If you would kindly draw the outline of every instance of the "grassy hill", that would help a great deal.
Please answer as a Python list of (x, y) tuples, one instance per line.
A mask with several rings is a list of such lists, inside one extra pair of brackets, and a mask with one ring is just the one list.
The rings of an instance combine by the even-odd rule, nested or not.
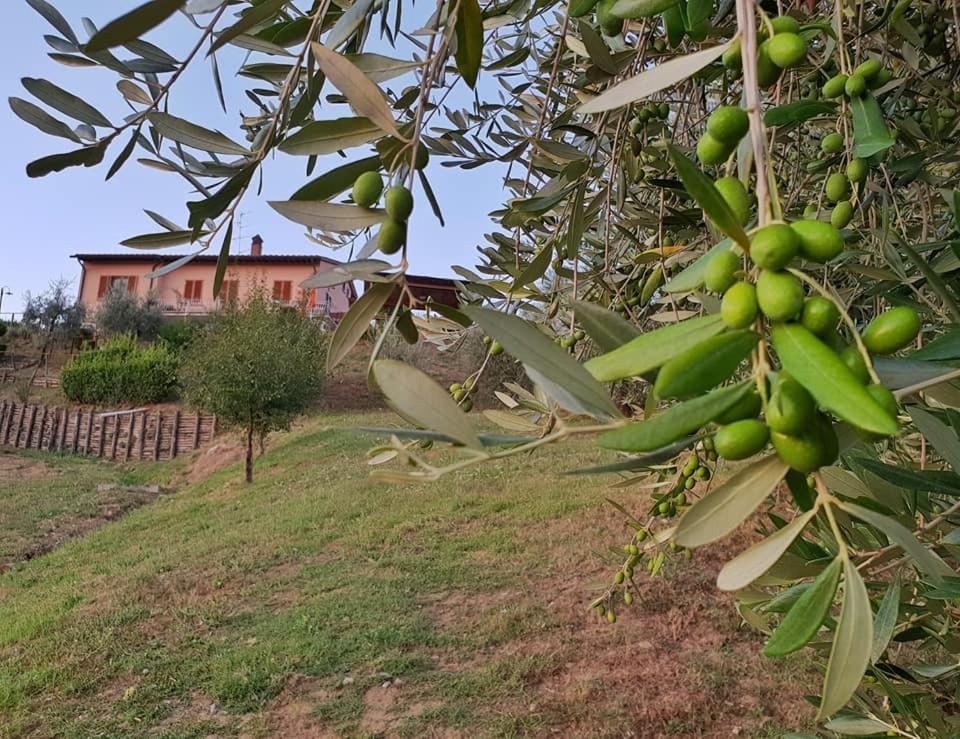
[[(279, 437), (258, 464), (255, 483), (244, 486), (236, 464), (193, 484), (183, 467), (138, 468), (137, 481), (152, 475), (180, 481), (180, 489), (0, 576), (0, 737), (161, 737), (481, 736), (531, 734), (571, 736), (776, 736), (780, 728), (809, 722), (803, 662), (774, 665), (757, 656), (758, 639), (740, 626), (730, 599), (715, 592), (713, 578), (724, 551), (697, 553), (692, 562), (677, 559), (615, 626), (600, 623), (584, 607), (594, 589), (606, 581), (626, 531), (620, 515), (602, 503), (607, 494), (627, 504), (644, 498), (642, 490), (610, 491), (597, 479), (543, 474), (602, 459), (589, 444), (475, 469), (428, 486), (390, 486), (369, 481), (363, 455), (372, 440), (335, 427), (389, 423), (393, 418), (371, 413), (317, 416), (293, 433)], [(83, 461), (85, 475), (123, 480), (115, 467)], [(24, 502), (42, 499), (42, 484), (34, 480)]]

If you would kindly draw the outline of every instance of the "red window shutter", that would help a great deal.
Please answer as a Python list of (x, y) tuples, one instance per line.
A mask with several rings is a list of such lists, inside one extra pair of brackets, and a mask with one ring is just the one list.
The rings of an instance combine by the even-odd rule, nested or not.
[(136, 292), (138, 278), (135, 276), (128, 276), (127, 279), (127, 291), (132, 294)]
[(283, 292), (283, 300), (286, 302), (290, 302), (292, 295), (292, 282), (287, 281), (282, 284), (284, 285)]
[(193, 300), (195, 296), (194, 294), (195, 288), (195, 281), (191, 280), (186, 280), (184, 290), (184, 300)]
[(108, 276), (101, 276), (99, 280), (97, 296), (98, 299), (103, 297), (108, 290), (110, 277)]
[(194, 283), (194, 300), (198, 301), (202, 299), (203, 285), (203, 280), (195, 280)]
[(272, 296), (274, 300), (279, 300), (282, 296), (282, 283), (279, 281), (274, 281), (273, 284)]

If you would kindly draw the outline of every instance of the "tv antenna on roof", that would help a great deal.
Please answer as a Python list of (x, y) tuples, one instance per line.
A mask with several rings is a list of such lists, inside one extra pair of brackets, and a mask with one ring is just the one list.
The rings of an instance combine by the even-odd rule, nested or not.
[(233, 240), (236, 242), (236, 250), (239, 252), (243, 236), (243, 218), (246, 214), (246, 212), (240, 212), (235, 215), (235, 235)]

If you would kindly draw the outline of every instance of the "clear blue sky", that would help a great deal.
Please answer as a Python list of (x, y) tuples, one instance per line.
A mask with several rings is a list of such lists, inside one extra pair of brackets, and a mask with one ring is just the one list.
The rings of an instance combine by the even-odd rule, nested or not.
[[(99, 68), (68, 68), (49, 59), (43, 35), (57, 33), (22, 0), (4, 0), (8, 32), (0, 51), (4, 105), (0, 118), (0, 196), (4, 211), (0, 284), (14, 290), (14, 296), (4, 296), (2, 311), (20, 310), (24, 291), (41, 292), (51, 280), (64, 276), (77, 282), (79, 267), (69, 254), (122, 250), (118, 242), (134, 235), (160, 230), (141, 210), (146, 206), (181, 224), (186, 222), (185, 200), (192, 199), (189, 186), (180, 176), (147, 169), (132, 160), (109, 182), (103, 182), (107, 169), (124, 142), (114, 142), (102, 166), (94, 169), (74, 168), (39, 179), (27, 178), (24, 165), (35, 158), (76, 148), (71, 141), (46, 135), (14, 116), (5, 100), (13, 95), (40, 104), (20, 85), (20, 77), (43, 77), (87, 99), (114, 122), (130, 111), (115, 87), (119, 75)], [(450, 277), (450, 264), (472, 265), (483, 234), (494, 229), (488, 214), (503, 202), (502, 167), (492, 165), (468, 171), (441, 167), (436, 156), (427, 172), (441, 203), (447, 225), (442, 229), (421, 196), (410, 223), (411, 271)], [(243, 204), (243, 237), (237, 247), (245, 251), (254, 232), (262, 234), (268, 253), (324, 252), (337, 259), (347, 256), (315, 245), (304, 237), (302, 228), (280, 217), (264, 203), (269, 199), (287, 199), (305, 180), (305, 158), (277, 154), (266, 162), (262, 197), (249, 196)], [(241, 110), (251, 115), (255, 108), (241, 93), (248, 80), (232, 76), (245, 53), (231, 48), (218, 55), (229, 110), (225, 115), (216, 101), (209, 65), (201, 58), (179, 81), (171, 99), (170, 110), (243, 141), (238, 124)], [(53, 0), (82, 40), (86, 37), (79, 19), (86, 14), (100, 26), (137, 5), (142, 0)], [(176, 15), (147, 38), (181, 59), (195, 40), (197, 31)], [(416, 28), (412, 20), (425, 20), (432, 3), (419, 3), (404, 15), (404, 28)], [(394, 52), (377, 42), (372, 50), (409, 59), (408, 49)], [(338, 156), (318, 163), (314, 176), (337, 164)], [(350, 114), (345, 106), (328, 106), (330, 118)], [(366, 148), (349, 150), (347, 161), (366, 155)], [(386, 83), (399, 90), (412, 79), (403, 78)], [(464, 104), (470, 98), (462, 94), (450, 98)], [(133, 56), (120, 48), (119, 58)], [(187, 246), (168, 251), (183, 254)]]

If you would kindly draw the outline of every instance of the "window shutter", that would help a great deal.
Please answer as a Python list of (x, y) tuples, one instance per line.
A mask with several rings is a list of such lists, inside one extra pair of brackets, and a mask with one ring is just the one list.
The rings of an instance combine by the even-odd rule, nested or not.
[(202, 299), (203, 285), (203, 280), (194, 281), (194, 300), (198, 301)]
[(103, 297), (107, 291), (109, 284), (110, 276), (101, 276), (99, 280), (97, 296), (98, 299)]
[(291, 299), (291, 291), (292, 283), (288, 281), (283, 283), (283, 300), (288, 303)]
[(128, 293), (132, 294), (136, 292), (138, 278), (135, 276), (128, 276), (127, 279), (127, 289)]

